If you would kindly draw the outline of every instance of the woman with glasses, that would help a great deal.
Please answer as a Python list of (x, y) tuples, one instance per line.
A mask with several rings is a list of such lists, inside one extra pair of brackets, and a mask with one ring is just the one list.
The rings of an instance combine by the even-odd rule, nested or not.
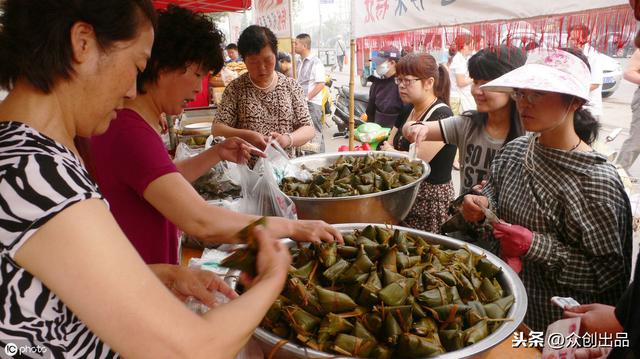
[[(390, 140), (382, 144), (382, 149), (388, 151), (409, 151), (410, 142), (405, 139), (400, 130), (406, 121), (423, 122), (433, 121), (435, 123), (439, 120), (453, 116), (452, 112), (448, 105), (450, 88), (448, 73), (444, 66), (438, 66), (434, 57), (428, 54), (411, 53), (400, 59), (396, 67), (396, 76), (395, 81), (398, 86), (400, 98), (411, 106), (401, 112), (390, 134)], [(421, 146), (417, 156), (429, 163), (431, 167), (431, 173), (421, 185), (417, 198), (410, 212), (403, 222), (409, 227), (436, 233), (439, 232), (440, 225), (446, 220), (448, 205), (453, 197), (454, 191), (451, 179), (452, 166), (456, 151), (455, 146), (445, 144), (441, 142), (430, 142)]]
[(572, 297), (580, 303), (600, 303), (612, 305), (620, 298), (628, 284), (630, 276), (632, 231), (630, 205), (622, 183), (614, 166), (608, 162), (606, 157), (594, 151), (591, 146), (597, 137), (599, 123), (582, 107), (589, 99), (590, 78), (587, 59), (581, 53), (558, 50), (540, 50), (530, 54), (527, 64), (483, 86), (484, 90), (510, 93), (516, 104), (526, 130), (533, 134), (513, 140), (495, 157), (491, 167), (490, 178), (481, 195), (466, 195), (462, 210), (466, 220), (475, 222), (486, 221), (484, 209), (489, 208), (502, 220), (510, 224), (493, 223), (493, 238), (499, 242), (501, 255), (520, 275), (527, 290), (529, 307), (525, 321), (533, 330), (542, 331), (552, 322), (562, 318), (562, 310), (549, 302), (552, 296)]
[(469, 59), (469, 72), (473, 80), (472, 91), (478, 111), (468, 112), (461, 116), (452, 117), (436, 122), (425, 122), (409, 119), (402, 128), (403, 135), (411, 142), (434, 141), (440, 141), (457, 146), (460, 152), (461, 171), (460, 194), (468, 193), (476, 185), (481, 183), (487, 176), (491, 162), (496, 153), (508, 142), (524, 134), (519, 116), (516, 109), (515, 102), (506, 94), (481, 90), (480, 86), (524, 64), (525, 56), (521, 50), (516, 48), (509, 48), (504, 47), (483, 49)]

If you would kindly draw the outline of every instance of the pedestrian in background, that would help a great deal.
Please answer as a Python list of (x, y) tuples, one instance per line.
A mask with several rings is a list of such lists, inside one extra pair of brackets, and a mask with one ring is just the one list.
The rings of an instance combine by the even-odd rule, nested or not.
[[(616, 161), (618, 165), (619, 165), (628, 171), (635, 161), (640, 153), (640, 87), (638, 87), (635, 92), (631, 103), (632, 119), (631, 121), (629, 137), (626, 139), (621, 148)], [(629, 61), (629, 62), (624, 72), (624, 79), (636, 85), (640, 85), (640, 50), (636, 49)]]
[(309, 110), (316, 133), (312, 143), (315, 145), (311, 152), (324, 153), (324, 142), (322, 130), (322, 118), (323, 114), (322, 107), (322, 91), (325, 87), (326, 77), (324, 66), (319, 58), (311, 53), (311, 38), (308, 34), (302, 33), (297, 36), (295, 42), (295, 53), (300, 56), (297, 62), (297, 82), (306, 94), (306, 98)]
[(228, 58), (225, 63), (237, 62), (241, 62), (243, 61), (241, 57), (239, 56), (238, 47), (235, 43), (229, 43), (225, 48)]
[(372, 83), (369, 93), (369, 101), (366, 111), (368, 122), (375, 123), (386, 128), (393, 128), (403, 107), (403, 104), (398, 91), (398, 86), (395, 82), (396, 78), (396, 67), (397, 63), (400, 59), (400, 52), (396, 47), (390, 46), (378, 51), (372, 62), (375, 66), (375, 75), (368, 78)]
[(473, 54), (474, 50), (472, 36), (468, 34), (462, 34), (457, 36), (449, 51), (450, 56), (452, 56), (451, 61), (448, 67), (451, 85), (451, 107), (455, 115), (459, 115), (467, 111), (476, 110), (476, 105), (470, 91), (473, 80), (469, 77), (468, 62), (469, 57)]
[(335, 52), (336, 50), (337, 63), (340, 73), (341, 71), (342, 73), (345, 60), (346, 51), (344, 42), (342, 40), (342, 36), (338, 34), (337, 38)]

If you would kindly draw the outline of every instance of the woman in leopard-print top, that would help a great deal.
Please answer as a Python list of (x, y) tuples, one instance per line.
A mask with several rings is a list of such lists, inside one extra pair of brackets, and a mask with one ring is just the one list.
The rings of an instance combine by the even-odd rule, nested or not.
[(233, 136), (242, 138), (259, 148), (264, 149), (269, 136), (274, 137), (283, 148), (301, 147), (314, 137), (315, 133), (302, 88), (292, 79), (275, 71), (277, 48), (277, 37), (267, 28), (254, 25), (244, 30), (238, 41), (239, 52), (244, 59), (248, 72), (231, 82), (224, 92), (221, 103), (217, 111), (212, 131), (214, 135), (229, 137)]

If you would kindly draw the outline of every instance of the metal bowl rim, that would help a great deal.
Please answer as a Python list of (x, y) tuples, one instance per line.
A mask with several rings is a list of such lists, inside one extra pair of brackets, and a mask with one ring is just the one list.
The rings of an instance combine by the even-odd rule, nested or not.
[[(377, 197), (405, 190), (414, 187), (418, 184), (421, 184), (430, 174), (431, 169), (429, 164), (422, 159), (416, 158), (416, 161), (420, 161), (423, 166), (423, 172), (422, 176), (413, 182), (394, 189), (369, 194), (343, 197), (309, 197), (289, 196), (293, 201), (322, 202), (330, 202), (354, 200)], [(313, 159), (326, 158), (331, 159), (346, 155), (357, 157), (363, 157), (366, 155), (386, 155), (390, 157), (403, 158), (409, 158), (409, 155), (400, 152), (378, 151), (345, 151), (347, 152), (328, 153), (299, 157), (291, 160), (291, 163), (297, 166), (301, 165), (306, 160)]]
[[(501, 266), (504, 277), (504, 281), (509, 283), (509, 288), (514, 296), (515, 300), (507, 315), (512, 320), (505, 323), (497, 330), (476, 344), (451, 352), (446, 353), (430, 358), (445, 359), (455, 359), (471, 357), (489, 350), (509, 338), (523, 321), (528, 305), (528, 298), (524, 286), (519, 277), (507, 264), (494, 254), (472, 244), (453, 238), (400, 226), (393, 226), (394, 229), (399, 229), (415, 235), (427, 235), (441, 241), (459, 248), (466, 245), (473, 253), (485, 255), (492, 263)], [(330, 353), (315, 350), (292, 342), (289, 342), (279, 348), (279, 351), (298, 353), (305, 355), (304, 357), (347, 358), (342, 356), (334, 355)], [(258, 326), (253, 335), (267, 344), (274, 345), (283, 339)], [(362, 229), (369, 225), (387, 227), (386, 225), (380, 224), (358, 223), (333, 224), (332, 226), (342, 231)], [(295, 242), (290, 241), (290, 246)]]

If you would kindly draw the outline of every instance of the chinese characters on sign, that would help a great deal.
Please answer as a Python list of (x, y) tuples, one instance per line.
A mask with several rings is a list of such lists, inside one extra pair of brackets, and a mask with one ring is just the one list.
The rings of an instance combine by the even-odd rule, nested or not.
[(289, 4), (287, 0), (257, 0), (254, 15), (254, 22), (261, 26), (267, 27), (273, 31), (277, 37), (286, 37), (290, 36)]
[[(550, 333), (547, 338), (547, 344), (551, 349), (572, 348), (606, 348), (629, 347), (628, 333), (624, 332), (616, 333), (615, 335), (604, 333), (598, 333), (594, 334), (586, 333), (581, 336), (574, 332), (566, 336), (559, 333)], [(545, 345), (543, 332), (539, 332), (531, 331), (528, 339), (524, 337), (524, 332), (515, 332), (513, 336), (512, 343), (512, 348), (543, 348)]]
[[(365, 23), (371, 23), (385, 20), (389, 6), (389, 1), (395, 1), (395, 5), (394, 16), (405, 16), (410, 10), (413, 12), (424, 12), (425, 10), (424, 0), (363, 0), (366, 10)], [(441, 6), (445, 6), (450, 5), (457, 0), (441, 0)], [(407, 3), (412, 3), (410, 8)]]

